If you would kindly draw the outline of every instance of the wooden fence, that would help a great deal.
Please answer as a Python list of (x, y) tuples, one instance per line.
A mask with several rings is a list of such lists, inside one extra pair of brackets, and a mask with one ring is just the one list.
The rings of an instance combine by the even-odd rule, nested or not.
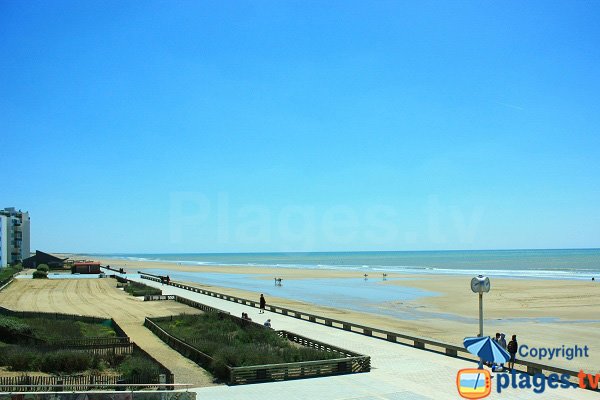
[[(370, 357), (333, 346), (285, 331), (277, 331), (279, 335), (301, 345), (340, 354), (339, 358), (334, 359), (303, 362), (237, 367), (226, 366), (228, 373), (227, 383), (231, 385), (295, 379), (353, 373), (366, 372), (370, 371)], [(204, 353), (185, 341), (174, 336), (164, 330), (155, 323), (171, 319), (174, 317), (161, 317), (159, 318), (145, 319), (144, 325), (171, 347), (204, 368), (210, 368), (214, 360), (211, 356)], [(238, 318), (227, 314), (221, 314), (228, 318)]]
[[(276, 313), (311, 322), (395, 343), (471, 361), (478, 361), (477, 357), (468, 352), (464, 347), (435, 340), (372, 327), (291, 309), (267, 304), (266, 310)], [(571, 370), (524, 360), (517, 359), (515, 363), (516, 370), (532, 375), (539, 373), (546, 374), (553, 373), (569, 375), (572, 383), (579, 383), (578, 377), (579, 371)], [(259, 302), (212, 291), (171, 281), (168, 285), (201, 294), (257, 308), (259, 307)], [(142, 271), (138, 271), (143, 279), (149, 279), (152, 277), (146, 277)]]
[(0, 391), (9, 392), (49, 391), (70, 391), (87, 390), (93, 388), (95, 384), (113, 385), (121, 383), (125, 383), (123, 377), (119, 376), (100, 375), (78, 376), (33, 376), (25, 375), (14, 377), (0, 377), (0, 385), (2, 388)]
[(199, 309), (205, 312), (214, 312), (224, 314), (230, 314), (229, 312), (218, 309), (195, 301), (182, 297), (175, 295), (144, 295), (144, 301), (164, 301), (169, 300), (178, 302), (189, 306), (193, 308)]
[(99, 375), (77, 376), (36, 376), (24, 375), (13, 377), (0, 377), (0, 392), (45, 392), (52, 391), (56, 392), (79, 391), (87, 391), (96, 389), (105, 390), (133, 390), (137, 387), (144, 387), (144, 390), (150, 389), (173, 390), (172, 384), (159, 382), (158, 376), (153, 383), (140, 379), (126, 379), (120, 375)]
[(80, 315), (59, 313), (43, 312), (21, 311), (16, 311), (5, 308), (0, 306), (0, 314), (8, 316), (23, 318), (40, 318), (49, 319), (72, 320), (91, 323), (99, 323), (97, 324), (105, 323), (112, 320), (109, 319), (91, 316), (86, 316)]
[(46, 346), (51, 347), (71, 348), (86, 347), (100, 347), (126, 345), (130, 343), (130, 337), (87, 337), (85, 338), (72, 339), (60, 340), (53, 340), (46, 342)]

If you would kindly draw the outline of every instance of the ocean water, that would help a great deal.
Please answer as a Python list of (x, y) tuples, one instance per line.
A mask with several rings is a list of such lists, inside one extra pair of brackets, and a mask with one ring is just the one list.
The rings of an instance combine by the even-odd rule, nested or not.
[(335, 269), (380, 272), (389, 272), (435, 274), (450, 274), (471, 275), (480, 273), (492, 277), (499, 277), (563, 279), (600, 279), (600, 249), (550, 249), (548, 250), (490, 250), (468, 251), (411, 251), (377, 252), (325, 252), (303, 253), (194, 253), (166, 254), (90, 254), (107, 258), (169, 262), (186, 265), (222, 265), (245, 266), (263, 266), (283, 268)]

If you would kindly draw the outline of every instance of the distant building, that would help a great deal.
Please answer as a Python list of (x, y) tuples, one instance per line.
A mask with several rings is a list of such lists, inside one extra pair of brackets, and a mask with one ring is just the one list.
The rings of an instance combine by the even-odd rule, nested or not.
[(0, 268), (9, 265), (18, 263), (30, 256), (30, 218), (28, 212), (18, 211), (15, 208), (11, 207), (0, 210)]
[(71, 272), (74, 274), (98, 274), (101, 272), (100, 267), (100, 262), (91, 262), (85, 261), (87, 262), (75, 262), (71, 268)]
[(45, 264), (51, 269), (60, 269), (64, 267), (65, 262), (68, 258), (60, 258), (48, 253), (37, 250), (35, 255), (27, 258), (22, 261), (23, 268), (31, 268), (35, 269), (38, 265)]

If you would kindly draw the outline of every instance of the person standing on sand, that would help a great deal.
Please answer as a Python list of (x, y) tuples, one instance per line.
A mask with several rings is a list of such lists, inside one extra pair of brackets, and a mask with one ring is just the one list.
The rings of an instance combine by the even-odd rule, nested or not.
[(517, 336), (516, 335), (512, 335), (512, 339), (511, 340), (508, 344), (507, 349), (510, 355), (510, 359), (508, 363), (508, 368), (512, 371), (513, 368), (514, 370), (514, 365), (518, 348)]
[[(500, 337), (498, 342), (501, 347), (505, 350), (507, 350), (507, 343), (505, 338), (505, 334), (503, 333), (501, 333)], [(504, 364), (502, 363), (501, 362), (500, 367), (504, 368)]]
[(261, 293), (259, 302), (260, 306), (260, 310), (259, 313), (264, 313), (266, 305), (266, 301), (263, 294), (262, 295)]

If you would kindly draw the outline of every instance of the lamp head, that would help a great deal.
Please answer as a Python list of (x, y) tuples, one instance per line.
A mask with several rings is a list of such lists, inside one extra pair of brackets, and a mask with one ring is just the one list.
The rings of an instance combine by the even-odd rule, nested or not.
[(479, 275), (476, 277), (472, 278), (471, 283), (471, 290), (475, 293), (486, 293), (490, 291), (491, 286), (489, 278), (482, 276), (484, 275)]

